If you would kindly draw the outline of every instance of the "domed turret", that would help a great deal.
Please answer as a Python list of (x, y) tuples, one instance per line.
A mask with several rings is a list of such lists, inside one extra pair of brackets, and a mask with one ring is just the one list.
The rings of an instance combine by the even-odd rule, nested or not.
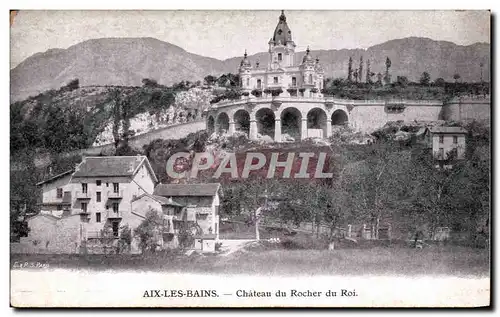
[(251, 64), (247, 57), (247, 52), (245, 49), (244, 57), (241, 62), (240, 65), (240, 67), (251, 67)]
[(316, 59), (315, 70), (315, 71), (319, 73), (323, 73), (324, 71), (324, 70), (321, 64), (320, 63), (318, 56)]
[(313, 61), (313, 59), (311, 55), (310, 54), (310, 50), (308, 45), (306, 52), (306, 55), (304, 55), (303, 60), (304, 65), (305, 63), (309, 63)]
[(278, 24), (275, 29), (274, 34), (270, 41), (270, 43), (274, 43), (275, 45), (282, 44), (280, 45), (285, 45), (289, 42), (293, 42), (292, 40), (292, 36), (291, 31), (287, 24), (286, 19), (284, 12), (282, 9)]

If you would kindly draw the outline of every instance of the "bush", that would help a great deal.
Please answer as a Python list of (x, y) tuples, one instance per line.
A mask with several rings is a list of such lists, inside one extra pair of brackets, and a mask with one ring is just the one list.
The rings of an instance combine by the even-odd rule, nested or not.
[(260, 89), (255, 89), (251, 91), (251, 94), (256, 97), (261, 97), (262, 95), (262, 90)]

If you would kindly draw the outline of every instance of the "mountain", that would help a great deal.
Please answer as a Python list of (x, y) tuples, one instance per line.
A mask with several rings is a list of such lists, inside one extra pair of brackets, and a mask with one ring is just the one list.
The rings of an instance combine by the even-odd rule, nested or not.
[[(28, 58), (11, 70), (11, 97), (13, 101), (19, 100), (46, 90), (58, 88), (75, 78), (79, 78), (81, 86), (96, 85), (112, 85), (139, 86), (143, 78), (156, 79), (160, 84), (169, 85), (184, 80), (194, 81), (201, 80), (208, 74), (217, 75), (224, 73), (236, 73), (242, 57), (235, 57), (224, 60), (206, 57), (190, 53), (175, 45), (152, 38), (102, 38), (85, 41), (65, 49), (51, 49), (43, 53), (37, 53)], [(413, 81), (417, 81), (423, 71), (429, 72), (432, 79), (441, 77), (448, 81), (453, 81), (453, 74), (458, 73), (463, 81), (479, 81), (481, 72), (480, 63), (484, 63), (483, 72), (484, 81), (490, 79), (490, 45), (486, 43), (477, 43), (467, 46), (461, 46), (450, 42), (436, 41), (426, 38), (411, 37), (390, 41), (364, 49), (312, 50), (311, 54), (318, 57), (325, 69), (326, 77), (346, 77), (348, 58), (353, 56), (353, 69), (358, 67), (360, 55), (364, 58), (366, 72), (366, 61), (370, 59), (372, 73), (385, 72), (385, 61), (387, 56), (391, 59), (392, 65), (390, 70), (393, 80), (398, 76), (406, 76)], [(253, 66), (258, 59), (262, 67), (266, 67), (268, 60), (268, 53), (262, 52), (249, 56)], [(300, 62), (305, 51), (296, 52), (296, 61)]]

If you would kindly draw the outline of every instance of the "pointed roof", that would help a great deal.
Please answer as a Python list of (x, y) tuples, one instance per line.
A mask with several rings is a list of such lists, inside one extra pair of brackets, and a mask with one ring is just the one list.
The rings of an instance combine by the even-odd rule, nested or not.
[(126, 177), (130, 177), (136, 174), (140, 167), (145, 164), (152, 176), (155, 182), (157, 182), (156, 176), (146, 156), (138, 155), (136, 156), (112, 156), (90, 157), (85, 157), (81, 163), (77, 166), (73, 175), (73, 178), (86, 177), (118, 177), (122, 176)]
[(282, 10), (279, 19), (278, 23), (275, 29), (274, 34), (271, 40), (275, 44), (277, 44), (281, 42), (282, 45), (284, 45), (288, 42), (293, 42), (292, 38), (291, 31), (287, 24), (286, 19), (286, 17), (284, 13), (284, 10)]
[(244, 57), (241, 62), (240, 65), (242, 67), (251, 67), (251, 64), (249, 60), (248, 59), (247, 50), (245, 49)]

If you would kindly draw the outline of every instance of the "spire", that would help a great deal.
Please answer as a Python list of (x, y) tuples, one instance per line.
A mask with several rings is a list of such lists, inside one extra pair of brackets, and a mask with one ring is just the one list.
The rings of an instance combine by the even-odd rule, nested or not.
[(280, 41), (282, 45), (286, 45), (287, 42), (293, 42), (292, 39), (291, 31), (288, 26), (286, 21), (286, 17), (284, 13), (284, 10), (281, 10), (281, 15), (279, 16), (279, 20), (274, 32), (273, 36), (270, 42), (271, 43), (278, 44)]
[(314, 61), (313, 60), (312, 56), (310, 54), (310, 50), (309, 45), (306, 50), (306, 53), (303, 58), (303, 63), (310, 62)]
[(284, 10), (281, 10), (281, 14), (279, 18), (280, 23), (281, 21), (286, 22), (286, 17), (284, 13)]
[(251, 67), (251, 64), (247, 57), (248, 56), (247, 54), (247, 50), (245, 49), (244, 57), (241, 62), (240, 65), (242, 67)]

